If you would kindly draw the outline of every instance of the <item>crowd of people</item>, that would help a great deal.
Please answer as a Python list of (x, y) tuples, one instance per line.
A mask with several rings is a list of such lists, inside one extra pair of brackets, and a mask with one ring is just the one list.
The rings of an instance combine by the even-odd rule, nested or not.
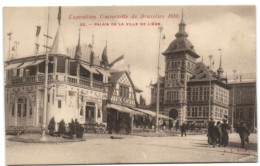
[[(208, 142), (211, 146), (212, 144), (214, 149), (217, 144), (218, 144), (220, 148), (222, 146), (226, 147), (228, 145), (229, 139), (229, 131), (227, 131), (231, 129), (231, 126), (228, 124), (226, 119), (223, 119), (223, 123), (222, 123), (219, 121), (218, 120), (215, 126), (215, 122), (211, 117), (211, 119), (208, 124)], [(246, 125), (246, 124), (242, 121), (236, 125), (236, 132), (240, 134), (239, 135), (241, 140), (241, 148), (247, 148), (245, 145), (246, 141), (249, 145), (249, 137), (250, 133)]]

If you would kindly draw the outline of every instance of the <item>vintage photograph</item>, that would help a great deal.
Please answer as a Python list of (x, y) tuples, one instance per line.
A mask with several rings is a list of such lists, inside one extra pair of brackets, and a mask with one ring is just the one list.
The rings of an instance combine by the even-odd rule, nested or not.
[(4, 59), (4, 89), (6, 165), (105, 164), (182, 163), (258, 163), (256, 69), (256, 7), (252, 5), (222, 6), (169, 6), (91, 6), (65, 7), (61, 6), (29, 7), (3, 7)]

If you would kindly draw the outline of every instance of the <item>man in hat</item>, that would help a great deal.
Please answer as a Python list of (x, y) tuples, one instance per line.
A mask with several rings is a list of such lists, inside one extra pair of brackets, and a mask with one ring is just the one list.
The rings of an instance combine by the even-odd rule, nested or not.
[(217, 130), (217, 141), (219, 145), (219, 148), (222, 144), (222, 136), (221, 123), (222, 122), (218, 121), (216, 126)]
[(230, 131), (230, 127), (227, 123), (227, 120), (225, 119), (222, 120), (223, 122), (220, 127), (221, 127), (222, 135), (222, 143), (225, 148), (228, 144), (229, 137), (228, 132), (229, 129)]
[(210, 118), (210, 121), (208, 123), (208, 136), (207, 134), (208, 138), (208, 142), (211, 146), (212, 144), (214, 148), (215, 147), (217, 140), (217, 129), (215, 125), (215, 123), (213, 119), (214, 118)]
[(241, 141), (241, 148), (243, 148), (247, 149), (247, 147), (245, 147), (245, 143), (246, 141), (249, 145), (249, 137), (250, 133), (245, 123), (243, 122), (245, 121), (241, 121), (237, 129), (237, 131), (239, 134)]

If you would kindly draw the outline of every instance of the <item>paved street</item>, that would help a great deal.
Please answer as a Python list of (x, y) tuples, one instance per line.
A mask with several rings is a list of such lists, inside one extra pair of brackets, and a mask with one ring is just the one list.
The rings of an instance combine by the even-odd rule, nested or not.
[(95, 138), (88, 139), (84, 142), (79, 142), (59, 144), (29, 144), (6, 141), (6, 152), (7, 164), (76, 164), (111, 163), (146, 163), (161, 162), (165, 163), (188, 162), (257, 162), (257, 135), (253, 134), (250, 135), (250, 141), (251, 143), (248, 152), (239, 148), (240, 145), (238, 133), (230, 134), (230, 147), (218, 147), (214, 148), (207, 144), (207, 139), (206, 135), (189, 135), (186, 137), (180, 137), (180, 135), (173, 137), (148, 137), (128, 136), (123, 139)]

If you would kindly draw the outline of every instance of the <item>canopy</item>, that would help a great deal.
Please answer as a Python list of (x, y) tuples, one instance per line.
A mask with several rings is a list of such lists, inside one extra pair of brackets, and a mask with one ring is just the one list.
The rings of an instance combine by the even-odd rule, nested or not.
[(35, 61), (27, 61), (29, 62), (24, 62), (20, 67), (19, 65), (18, 69), (27, 67), (28, 66), (32, 65)]
[[(136, 110), (146, 114), (150, 115), (154, 117), (156, 116), (156, 112), (155, 112), (148, 110), (137, 108), (133, 108)], [(158, 114), (159, 119), (160, 118), (173, 120), (173, 119), (169, 117), (164, 115)]]
[(16, 68), (22, 64), (23, 63), (13, 63), (15, 64), (11, 64), (6, 67), (5, 66), (5, 70), (8, 70)]
[(139, 112), (136, 111), (127, 107), (122, 106), (113, 104), (107, 104), (107, 106), (105, 107), (115, 109), (120, 112), (127, 113), (135, 115), (143, 115), (143, 113)]
[(97, 71), (103, 75), (110, 76), (111, 76), (109, 72), (103, 70), (97, 69)]
[(98, 74), (99, 74), (96, 69), (90, 67), (90, 66), (80, 63), (80, 65), (81, 65), (87, 70), (93, 73)]
[(37, 65), (43, 62), (44, 61), (46, 60), (44, 59), (37, 59), (39, 60), (35, 60), (37, 61), (32, 64), (33, 65)]

